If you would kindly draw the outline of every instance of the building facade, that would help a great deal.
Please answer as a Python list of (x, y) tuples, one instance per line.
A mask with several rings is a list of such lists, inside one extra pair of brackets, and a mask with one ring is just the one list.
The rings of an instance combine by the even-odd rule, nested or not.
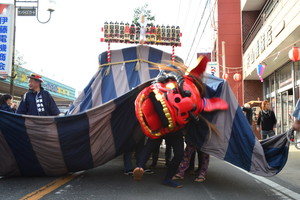
[[(44, 83), (42, 83), (42, 87), (46, 90), (49, 91), (56, 103), (60, 109), (61, 110), (66, 110), (69, 106), (75, 99), (75, 89), (64, 84), (58, 82), (46, 77), (43, 77)], [(14, 81), (14, 101), (19, 102), (24, 94), (27, 92), (28, 88), (28, 80), (27, 76), (34, 72), (21, 67), (17, 67), (16, 69), (16, 73), (17, 75)], [(0, 94), (9, 94), (10, 90), (10, 77), (8, 76), (0, 76)]]
[[(218, 0), (215, 5), (214, 12), (214, 23), (215, 34), (214, 45), (212, 55), (212, 61), (216, 61), (219, 65), (220, 69), (220, 76), (227, 80), (230, 86), (238, 101), (242, 106), (243, 102), (243, 91), (242, 54), (241, 25), (241, 21), (240, 0)], [(234, 74), (239, 74), (241, 80), (234, 79)]]
[[(300, 0), (262, 0), (258, 1), (246, 0), (241, 1), (243, 40), (243, 71), (245, 95), (244, 100), (247, 101), (257, 97), (252, 93), (246, 93), (250, 89), (262, 95), (262, 99), (270, 100), (273, 109), (277, 118), (277, 133), (281, 133), (286, 131), (292, 126), (293, 120), (292, 114), (295, 104), (299, 97), (300, 75), (300, 66), (299, 61), (295, 62), (289, 60), (288, 53), (294, 45), (300, 47)], [(260, 81), (257, 72), (258, 64), (266, 65), (262, 77), (262, 82)]]
[[(228, 0), (216, 0), (214, 11), (214, 23), (215, 35), (214, 46), (212, 54), (212, 61), (217, 61), (220, 68), (220, 76), (227, 79), (240, 105), (250, 101), (258, 103), (265, 99), (270, 101), (277, 118), (277, 133), (281, 133), (289, 129), (293, 122), (293, 117), (291, 117), (296, 102), (300, 96), (300, 61), (294, 62), (289, 59), (288, 52), (295, 46), (300, 47), (300, 0)], [(241, 81), (237, 81), (232, 77), (237, 73), (241, 75)], [(253, 130), (260, 139), (260, 134), (255, 131), (255, 124), (253, 124)], [(264, 65), (264, 71), (257, 71)]]

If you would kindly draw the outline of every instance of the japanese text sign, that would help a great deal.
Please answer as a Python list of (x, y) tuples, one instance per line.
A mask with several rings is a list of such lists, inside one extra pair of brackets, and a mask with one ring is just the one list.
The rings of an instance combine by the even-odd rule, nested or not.
[(12, 60), (13, 42), (13, 37), (14, 23), (13, 25), (14, 19), (14, 5), (12, 4), (0, 4), (0, 75), (10, 75), (11, 73)]

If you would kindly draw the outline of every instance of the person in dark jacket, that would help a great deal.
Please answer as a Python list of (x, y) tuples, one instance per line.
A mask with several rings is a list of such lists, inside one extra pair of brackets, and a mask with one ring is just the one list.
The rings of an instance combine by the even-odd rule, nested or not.
[(42, 81), (43, 83), (42, 77), (34, 73), (27, 77), (29, 78), (28, 82), (29, 88), (28, 92), (24, 94), (24, 95), (17, 111), (18, 114), (34, 115), (43, 116), (55, 116), (60, 114), (60, 112), (55, 102), (49, 92), (45, 90), (41, 86)]
[[(262, 104), (262, 109), (259, 113), (258, 119), (257, 122), (257, 131), (261, 130), (262, 138), (262, 139), (266, 139), (268, 135), (270, 137), (275, 135), (275, 130), (277, 121), (274, 113), (271, 109), (270, 111), (270, 102), (268, 101), (263, 101)], [(261, 125), (261, 129), (260, 127)]]
[(6, 94), (0, 97), (0, 110), (2, 110), (14, 113), (16, 112), (16, 103), (15, 105), (12, 101), (12, 96), (8, 94)]

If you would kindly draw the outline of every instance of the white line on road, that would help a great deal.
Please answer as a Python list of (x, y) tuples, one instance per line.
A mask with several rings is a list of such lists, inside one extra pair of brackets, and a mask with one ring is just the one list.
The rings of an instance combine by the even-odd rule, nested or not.
[(289, 189), (282, 186), (264, 177), (263, 177), (256, 175), (255, 175), (244, 170), (239, 168), (239, 167), (233, 165), (229, 163), (229, 164), (242, 171), (251, 176), (257, 180), (267, 185), (281, 193), (296, 200), (299, 200), (300, 198), (300, 194), (297, 193), (290, 190)]
[(268, 185), (273, 188), (280, 192), (281, 193), (286, 195), (297, 200), (299, 200), (300, 198), (300, 194), (297, 193), (290, 190), (289, 189), (282, 186), (266, 178), (249, 173), (245, 171), (247, 174), (253, 177), (259, 181), (264, 183), (264, 184)]

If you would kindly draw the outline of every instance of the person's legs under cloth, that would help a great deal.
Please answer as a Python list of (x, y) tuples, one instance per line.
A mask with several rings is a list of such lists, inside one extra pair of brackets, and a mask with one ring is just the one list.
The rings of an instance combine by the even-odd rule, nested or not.
[(209, 154), (207, 154), (201, 151), (197, 151), (197, 152), (200, 156), (198, 157), (200, 157), (199, 162), (199, 172), (198, 177), (194, 180), (197, 182), (201, 182), (205, 180), (206, 175), (208, 171), (209, 160), (210, 158)]
[(184, 177), (184, 175), (186, 171), (190, 166), (190, 163), (192, 155), (195, 153), (196, 149), (196, 147), (195, 147), (191, 144), (187, 144), (186, 148), (185, 148), (183, 157), (181, 162), (178, 168), (178, 173), (172, 178), (175, 179), (183, 179)]
[(144, 172), (145, 165), (154, 149), (155, 149), (159, 146), (160, 146), (162, 138), (156, 139), (152, 139), (148, 138), (148, 139), (145, 146), (143, 148), (140, 154), (139, 153), (139, 158), (137, 163), (137, 167), (135, 168), (133, 172), (134, 180), (138, 180), (137, 181), (141, 180), (142, 176), (143, 176)]
[(132, 154), (134, 153), (130, 152), (125, 152), (123, 155), (124, 172), (125, 175), (133, 175), (132, 157)]
[(170, 141), (167, 141), (165, 140), (166, 147), (165, 152), (165, 166), (168, 167), (169, 167), (170, 162), (172, 157), (172, 148), (169, 142)]
[(172, 177), (175, 175), (179, 165), (182, 160), (184, 152), (184, 144), (183, 135), (181, 131), (177, 131), (179, 132), (171, 133), (167, 134), (165, 137), (166, 140), (169, 140), (170, 143), (173, 148), (174, 154), (174, 156), (172, 160), (171, 161), (164, 180), (163, 179), (163, 184), (173, 187), (180, 188), (182, 187), (182, 185), (172, 180)]
[(159, 157), (160, 149), (160, 145), (156, 147), (157, 148), (153, 150), (152, 153), (152, 162), (150, 166), (150, 168), (154, 168), (157, 164), (158, 159)]

